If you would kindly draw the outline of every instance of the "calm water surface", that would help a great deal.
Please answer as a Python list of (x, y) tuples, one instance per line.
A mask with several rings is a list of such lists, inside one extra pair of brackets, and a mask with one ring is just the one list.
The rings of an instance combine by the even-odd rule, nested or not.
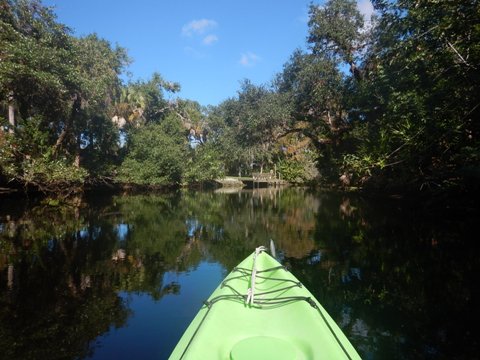
[(478, 279), (480, 260), (475, 244), (478, 213), (473, 209), (453, 207), (431, 208), (398, 200), (367, 199), (345, 194), (311, 192), (299, 189), (260, 189), (232, 193), (210, 192), (180, 192), (158, 195), (116, 196), (95, 196), (76, 207), (48, 206), (32, 201), (0, 199), (0, 359), (166, 359), (202, 303), (230, 270), (259, 245), (268, 245), (270, 239), (274, 239), (278, 257), (314, 294), (340, 326), (364, 359), (479, 359), (479, 294)]

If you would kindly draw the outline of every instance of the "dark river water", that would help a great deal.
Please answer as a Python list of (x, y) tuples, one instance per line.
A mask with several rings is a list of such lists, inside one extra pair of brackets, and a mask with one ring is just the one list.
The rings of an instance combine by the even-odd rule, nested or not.
[(339, 325), (363, 359), (479, 359), (479, 284), (480, 258), (477, 248), (478, 213), (473, 209), (452, 206), (430, 207), (425, 204), (391, 199), (366, 198), (355, 195), (287, 188), (283, 189), (258, 189), (233, 193), (189, 191), (152, 195), (106, 196), (94, 195), (75, 206), (51, 206), (32, 200), (0, 199), (0, 359), (166, 359), (202, 304), (227, 273), (258, 246), (274, 241), (278, 257), (313, 293)]

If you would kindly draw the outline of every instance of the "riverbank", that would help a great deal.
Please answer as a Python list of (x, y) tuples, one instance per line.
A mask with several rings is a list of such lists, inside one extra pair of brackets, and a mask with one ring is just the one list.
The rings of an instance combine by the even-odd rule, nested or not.
[[(72, 188), (65, 185), (59, 192), (44, 192), (32, 186), (22, 186), (17, 183), (13, 183), (0, 185), (0, 199), (30, 199), (51, 206), (57, 206), (61, 204), (72, 206), (77, 206), (92, 197), (115, 195), (158, 195), (170, 193), (185, 189), (205, 191), (212, 190), (223, 193), (231, 193), (233, 188), (237, 192), (251, 187), (246, 187), (238, 178), (228, 177), (223, 181), (212, 181), (194, 184), (154, 186), (109, 182), (102, 182), (90, 183)], [(336, 193), (345, 195), (356, 194), (363, 198), (378, 201), (385, 199), (399, 200), (419, 204), (425, 210), (430, 210), (436, 213), (446, 212), (455, 218), (460, 214), (477, 213), (480, 207), (476, 200), (480, 195), (478, 188), (446, 191), (427, 189), (414, 191), (410, 189), (397, 187), (388, 189), (335, 186), (327, 186), (316, 183), (308, 184), (289, 184), (290, 187), (307, 189), (307, 191)]]

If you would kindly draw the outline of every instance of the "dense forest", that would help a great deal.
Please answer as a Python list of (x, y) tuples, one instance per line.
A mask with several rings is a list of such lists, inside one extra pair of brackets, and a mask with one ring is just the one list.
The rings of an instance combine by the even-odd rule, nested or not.
[[(144, 186), (176, 186), (199, 183), (227, 175), (247, 175), (253, 172), (277, 170), (286, 181), (318, 185), (354, 187), (392, 192), (425, 191), (477, 191), (480, 178), (480, 90), (480, 6), (477, 0), (436, 1), (428, 0), (402, 1), (372, 0), (376, 16), (367, 22), (360, 13), (354, 0), (330, 0), (321, 5), (310, 4), (306, 50), (296, 50), (269, 84), (254, 84), (246, 78), (237, 93), (217, 106), (202, 107), (197, 101), (166, 95), (180, 91), (180, 84), (166, 80), (156, 73), (147, 80), (122, 81), (130, 60), (127, 51), (94, 34), (77, 38), (68, 27), (58, 22), (52, 9), (43, 6), (40, 0), (0, 0), (0, 189), (25, 188), (50, 193), (69, 193), (100, 184), (134, 184)], [(194, 147), (188, 139), (196, 137)]]

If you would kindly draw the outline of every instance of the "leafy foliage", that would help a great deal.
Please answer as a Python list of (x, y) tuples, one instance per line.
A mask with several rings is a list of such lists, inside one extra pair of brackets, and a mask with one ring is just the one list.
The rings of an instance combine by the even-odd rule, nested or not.
[(368, 75), (366, 83), (356, 88), (362, 115), (367, 121), (358, 123), (367, 138), (363, 139), (358, 149), (360, 157), (366, 158), (369, 152), (377, 157), (376, 164), (372, 164), (379, 174), (390, 179), (395, 179), (399, 184), (408, 183), (418, 188), (438, 188), (463, 187), (468, 179), (462, 175), (462, 168), (474, 166), (475, 151), (464, 152), (462, 148), (478, 149), (478, 124), (473, 119), (478, 118), (478, 91), (480, 76), (476, 63), (480, 60), (477, 41), (480, 34), (478, 26), (478, 5), (473, 1), (449, 2), (435, 2), (425, 6), (423, 1), (416, 3), (373, 1), (380, 15), (371, 51), (366, 54), (364, 68)]
[(49, 148), (49, 134), (41, 129), (42, 118), (37, 117), (31, 118), (27, 121), (21, 121), (15, 135), (7, 134), (3, 140), (3, 144), (0, 148), (0, 166), (2, 167), (4, 175), (11, 180), (19, 180), (26, 185), (32, 185), (47, 192), (56, 192), (60, 194), (64, 192), (69, 193), (74, 186), (83, 183), (88, 175), (86, 169), (75, 167), (68, 157), (55, 157), (50, 146)]
[(193, 155), (189, 160), (185, 169), (184, 179), (188, 183), (199, 183), (221, 178), (225, 176), (224, 164), (219, 155), (219, 150), (214, 143), (208, 143), (193, 150)]
[[(113, 131), (110, 119), (106, 116), (109, 104), (118, 92), (120, 84), (119, 75), (128, 59), (124, 50), (119, 47), (112, 49), (109, 43), (92, 34), (84, 38), (72, 37), (68, 28), (56, 22), (54, 13), (38, 1), (14, 0), (1, 2), (2, 10), (0, 20), (0, 54), (2, 58), (0, 65), (0, 104), (9, 114), (7, 125), (12, 137), (9, 141), (10, 148), (2, 156), (0, 165), (4, 173), (18, 181), (38, 185), (42, 190), (57, 191), (56, 183), (82, 182), (90, 171), (95, 176), (103, 175), (113, 159), (117, 156), (117, 136)], [(100, 153), (104, 156), (101, 164)], [(82, 164), (83, 159), (88, 159), (86, 163)]]
[[(80, 38), (73, 37), (66, 26), (57, 22), (54, 13), (36, 0), (5, 0), (0, 3), (0, 121), (0, 176), (53, 191), (62, 183), (113, 179), (118, 166), (118, 181), (160, 185), (205, 181), (225, 174), (234, 175), (279, 168), (287, 179), (319, 180), (327, 184), (359, 185), (387, 189), (478, 189), (480, 142), (479, 111), (480, 15), (476, 1), (372, 1), (376, 11), (375, 19), (363, 19), (354, 0), (329, 0), (322, 5), (310, 4), (307, 49), (295, 51), (271, 84), (257, 85), (248, 80), (242, 81), (238, 94), (215, 107), (203, 108), (194, 101), (168, 97), (179, 90), (179, 84), (165, 80), (155, 72), (148, 81), (138, 80), (124, 84), (119, 77), (129, 61), (126, 51), (93, 34)], [(185, 139), (191, 129), (208, 141), (193, 152), (188, 150)]]
[(236, 174), (240, 171), (244, 173), (252, 172), (253, 167), (257, 169), (271, 168), (280, 155), (279, 139), (288, 127), (291, 121), (291, 103), (287, 95), (276, 92), (272, 87), (257, 86), (246, 80), (242, 85), (237, 98), (232, 98), (223, 102), (208, 118), (217, 121), (213, 137), (219, 144), (226, 166), (227, 172)]
[(181, 183), (185, 165), (186, 156), (186, 141), (183, 136), (181, 128), (177, 118), (170, 116), (161, 123), (148, 125), (131, 133), (131, 137), (128, 146), (128, 153), (119, 170), (119, 180), (140, 185), (168, 185)]

